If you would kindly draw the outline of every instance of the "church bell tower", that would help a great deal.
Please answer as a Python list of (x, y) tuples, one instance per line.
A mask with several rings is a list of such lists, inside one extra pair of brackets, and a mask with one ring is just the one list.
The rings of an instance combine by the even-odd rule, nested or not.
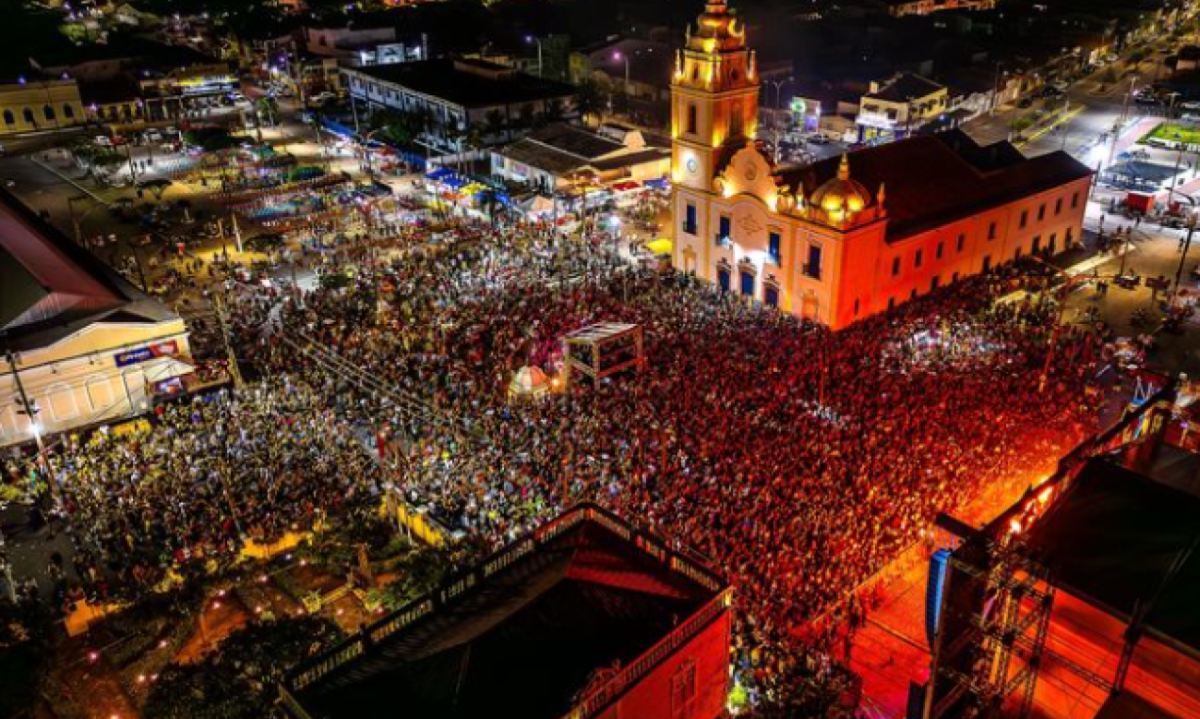
[(756, 135), (759, 87), (755, 53), (746, 47), (744, 26), (723, 0), (709, 0), (694, 29), (689, 24), (685, 47), (677, 52), (672, 83), (672, 179), (676, 186), (711, 192), (718, 163), (728, 152), (754, 140)]

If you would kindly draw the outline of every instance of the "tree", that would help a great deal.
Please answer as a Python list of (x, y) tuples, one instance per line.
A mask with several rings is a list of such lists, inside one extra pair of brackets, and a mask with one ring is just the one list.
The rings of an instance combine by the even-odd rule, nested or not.
[(599, 89), (594, 80), (586, 79), (578, 85), (576, 93), (576, 104), (581, 115), (598, 112), (601, 108), (601, 95)]
[(562, 101), (558, 99), (552, 99), (547, 103), (543, 112), (540, 118), (540, 124), (548, 124), (562, 120), (565, 113), (565, 107)]
[(485, 122), (486, 132), (490, 137), (504, 141), (507, 141), (507, 124), (503, 113), (496, 109), (492, 109), (487, 112), (485, 116)]
[(137, 188), (140, 190), (149, 190), (154, 196), (156, 200), (161, 200), (164, 193), (173, 183), (170, 180), (163, 178), (158, 179), (152, 179), (138, 183)]
[(411, 553), (397, 569), (399, 577), (382, 588), (380, 592), (380, 599), (384, 607), (390, 611), (401, 608), (410, 602), (432, 591), (449, 575), (454, 566), (452, 559), (441, 550), (433, 547), (422, 546)]
[(267, 125), (273, 127), (276, 123), (276, 119), (278, 116), (278, 105), (275, 97), (265, 96), (258, 99), (256, 106), (257, 115), (260, 121), (265, 121)]
[(254, 622), (223, 640), (214, 651), (198, 662), (187, 665), (172, 665), (163, 671), (148, 695), (143, 713), (144, 719), (255, 719), (270, 716), (274, 698), (273, 688), (296, 664), (341, 640), (344, 636), (335, 623), (323, 618), (308, 616), (264, 622)]
[(183, 137), (185, 144), (199, 148), (206, 152), (213, 152), (236, 146), (239, 141), (229, 133), (227, 129), (219, 127), (199, 127), (184, 132)]

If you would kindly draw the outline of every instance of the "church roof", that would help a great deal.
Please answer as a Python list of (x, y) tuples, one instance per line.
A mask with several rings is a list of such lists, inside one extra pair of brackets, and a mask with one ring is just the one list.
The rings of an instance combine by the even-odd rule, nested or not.
[[(853, 178), (874, 194), (885, 184), (889, 240), (898, 240), (912, 235), (1091, 175), (1091, 170), (1064, 152), (1055, 152), (1033, 158), (1025, 158), (1006, 141), (982, 147), (959, 130), (934, 135), (918, 136), (853, 152), (848, 156)], [(806, 198), (838, 174), (840, 158), (831, 158), (810, 166), (780, 172), (780, 183), (803, 189)]]
[(30, 211), (8, 192), (0, 191), (0, 332), (14, 349), (30, 349), (45, 345), (98, 320), (121, 322), (158, 322), (176, 317), (159, 303), (145, 296), (90, 254), (70, 241)]

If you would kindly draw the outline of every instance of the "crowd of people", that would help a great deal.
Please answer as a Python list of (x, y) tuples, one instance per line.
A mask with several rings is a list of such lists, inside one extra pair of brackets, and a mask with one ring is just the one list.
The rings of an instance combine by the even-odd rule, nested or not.
[(247, 542), (272, 542), (288, 531), (308, 531), (349, 502), (379, 496), (379, 469), (362, 450), (351, 424), (338, 420), (322, 402), (326, 389), (283, 375), (240, 389), (224, 389), (184, 402), (160, 405), (147, 425), (120, 432), (104, 431), (85, 437), (70, 435), (61, 451), (48, 457), (61, 489), (63, 506), (75, 546), (73, 563), (87, 593), (99, 600), (134, 597), (170, 582), (169, 573), (207, 572), (234, 561)]
[[(836, 333), (679, 278), (626, 270), (603, 248), (526, 239), (498, 238), (415, 252), (343, 289), (319, 292), (280, 306), (265, 298), (242, 328), (265, 377), (303, 364), (312, 345), (333, 353), (424, 406), (428, 415), (376, 405), (364, 419), (392, 448), (382, 454), (393, 487), (412, 504), (428, 509), (449, 531), (498, 544), (513, 538), (576, 500), (597, 500), (698, 552), (730, 577), (746, 611), (740, 639), (746, 648), (792, 646), (808, 618), (841, 601), (927, 527), (938, 511), (953, 510), (996, 483), (1032, 479), (1050, 470), (1055, 459), (1093, 428), (1094, 412), (1084, 394), (1097, 344), (1091, 335), (1069, 329), (1054, 338), (1060, 345), (1046, 367), (1053, 307), (1047, 302), (994, 302), (1023, 283), (1020, 273), (976, 277)], [(604, 319), (641, 324), (646, 329), (649, 370), (635, 377), (578, 386), (548, 401), (512, 407), (505, 400), (507, 382), (522, 365), (558, 371), (565, 333)], [(434, 418), (465, 418), (468, 432), (452, 431)], [(264, 333), (262, 318), (273, 309), (278, 326)], [(303, 345), (279, 341), (288, 335), (303, 338)], [(755, 673), (778, 673), (751, 661)]]
[[(174, 565), (235, 551), (242, 537), (268, 536), (328, 513), (350, 498), (390, 491), (430, 513), (450, 533), (494, 548), (577, 501), (594, 500), (690, 549), (730, 578), (740, 605), (735, 668), (753, 694), (772, 697), (800, 663), (814, 671), (809, 647), (830, 641), (806, 632), (807, 620), (853, 597), (853, 590), (912, 542), (939, 511), (954, 511), (996, 483), (1034, 479), (1094, 427), (1096, 413), (1086, 392), (1097, 348), (1093, 336), (1070, 328), (1053, 335), (1049, 300), (995, 301), (1028, 281), (1029, 267), (964, 280), (836, 333), (681, 276), (633, 268), (606, 245), (531, 230), (502, 233), (477, 226), (453, 239), (365, 257), (339, 282), (302, 294), (240, 284), (229, 293), (231, 340), (253, 381), (247, 388), (163, 408), (149, 433), (93, 438), (95, 447), (71, 446), (57, 462), (85, 567), (107, 565), (107, 575), (143, 585)], [(599, 321), (633, 322), (645, 328), (647, 369), (514, 406), (506, 396), (508, 381), (524, 365), (559, 373), (564, 334)]]

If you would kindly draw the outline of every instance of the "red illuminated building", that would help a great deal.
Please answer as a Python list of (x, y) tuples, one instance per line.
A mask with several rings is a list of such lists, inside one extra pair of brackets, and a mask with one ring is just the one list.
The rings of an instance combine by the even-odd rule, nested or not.
[(445, 718), (520, 717), (528, 719), (658, 717), (713, 719), (724, 713), (727, 699), (731, 592), (722, 579), (652, 535), (637, 530), (598, 507), (582, 504), (447, 582), (440, 589), (369, 626), (358, 635), (292, 671), (280, 689), (284, 705), (295, 719), (352, 719), (390, 715)]

